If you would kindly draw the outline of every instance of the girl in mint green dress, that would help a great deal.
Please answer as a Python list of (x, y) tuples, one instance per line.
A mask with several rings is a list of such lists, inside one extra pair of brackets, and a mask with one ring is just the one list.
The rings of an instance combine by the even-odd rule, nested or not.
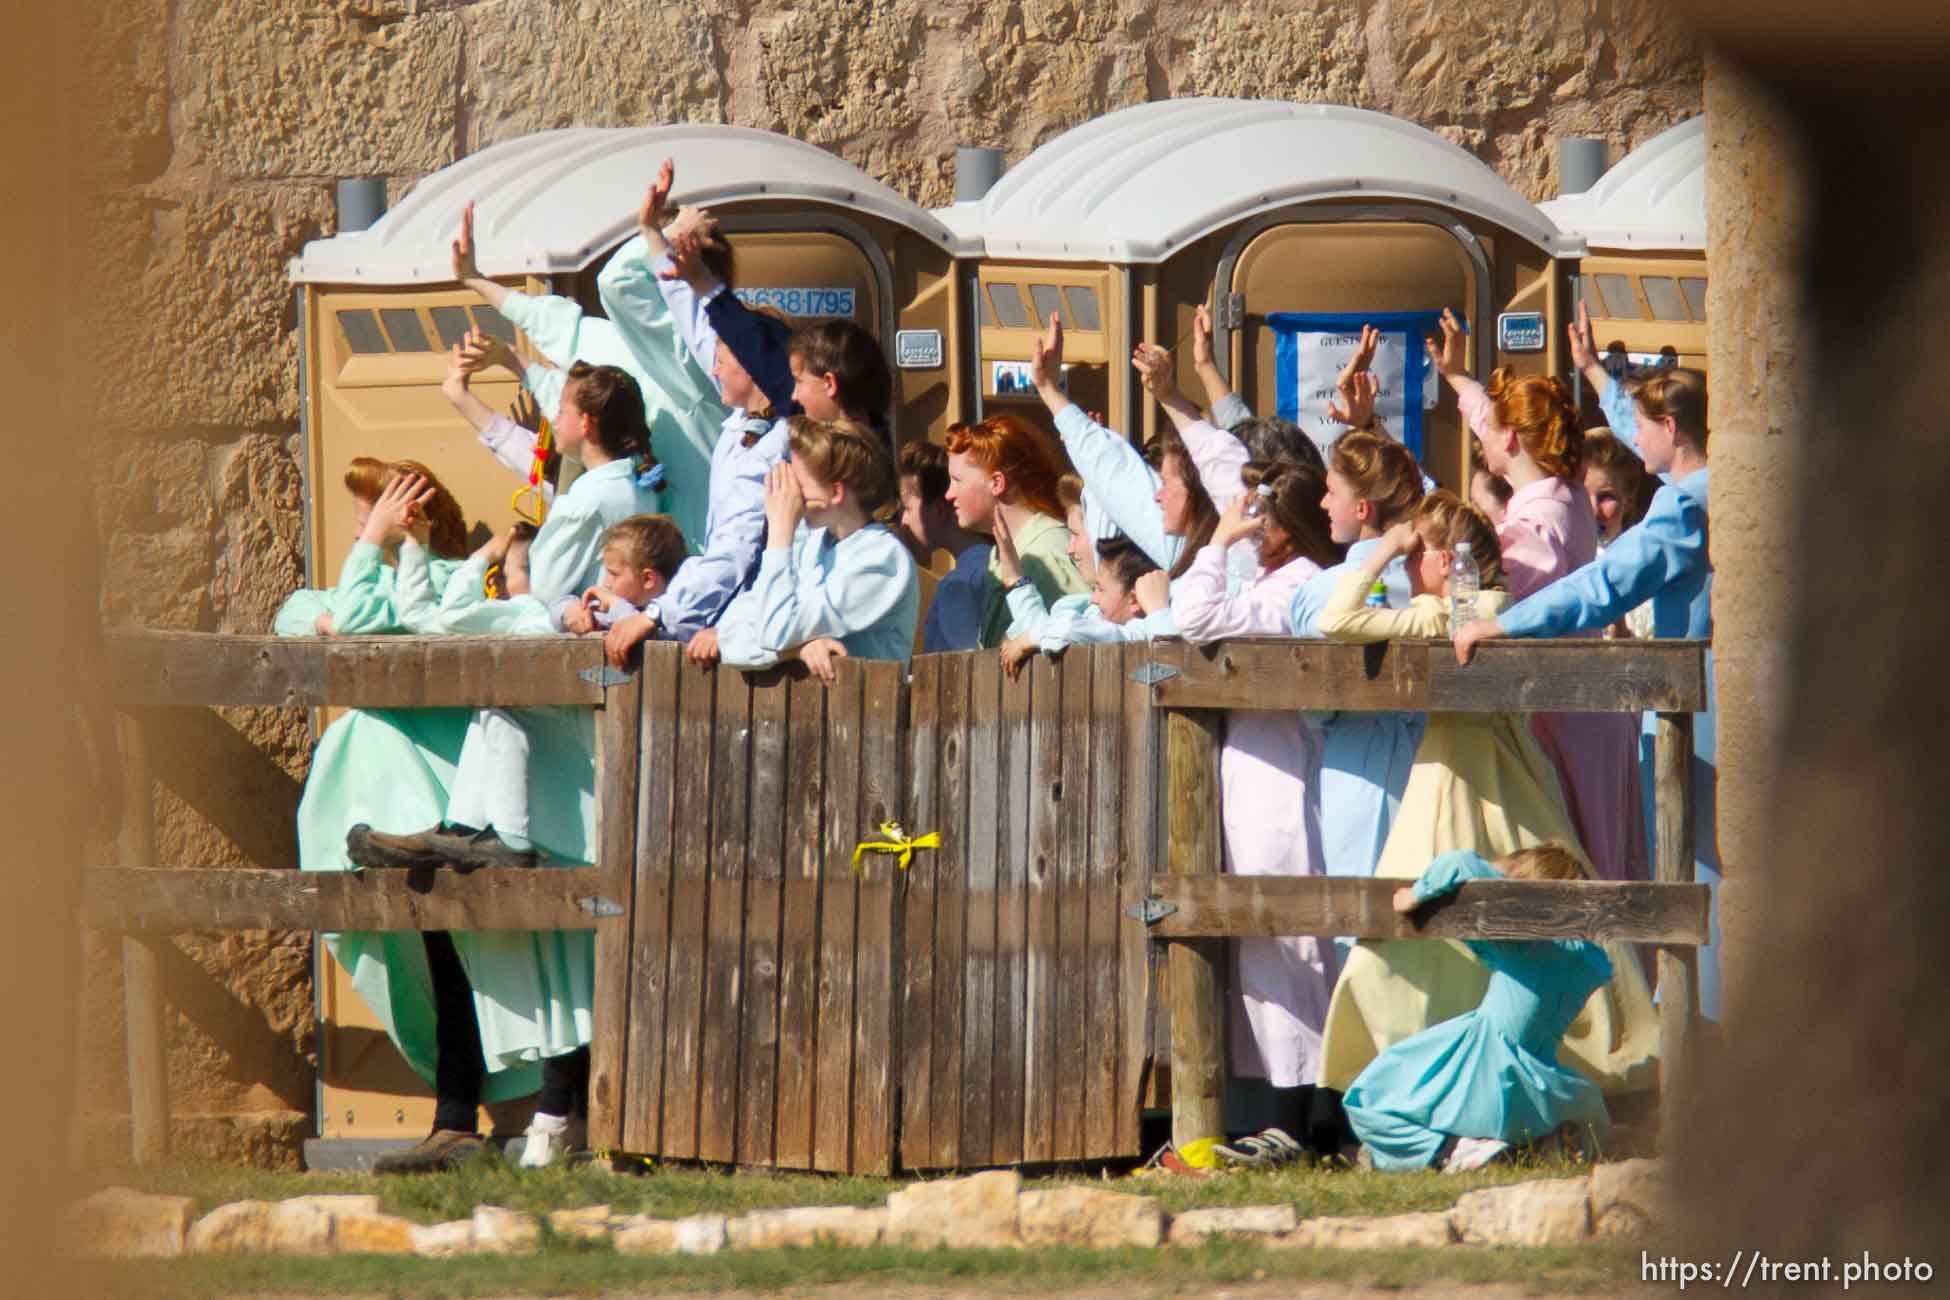
[[(297, 817), (300, 867), (311, 872), (354, 870), (346, 851), (345, 827), (362, 820), (380, 828), (410, 831), (437, 819), (444, 809), (472, 710), (464, 709), (349, 710), (327, 727), (315, 750)], [(385, 547), (365, 539), (371, 507), (393, 471), (390, 465), (360, 457), (345, 474), (355, 502), (355, 523), (361, 534), (346, 557), (334, 587), (294, 592), (277, 612), (272, 630), (279, 636), (398, 634), (408, 630), (396, 599), (398, 568)], [(437, 1057), (432, 979), (421, 935), (410, 932), (356, 932), (324, 935), (325, 942), (404, 1059), (430, 1086), (436, 1078)], [(479, 570), (454, 558), (464, 553), (465, 526), (458, 507), (442, 489), (427, 510), (433, 524), (427, 550), (428, 581), (443, 593), (451, 580), (480, 582)], [(523, 1062), (486, 1075), (481, 1099), (492, 1102), (526, 1096), (540, 1087), (540, 1065)], [(400, 466), (437, 483), (422, 467), (403, 461)]]
[[(1358, 1075), (1344, 1097), (1347, 1119), (1379, 1170), (1402, 1171), (1436, 1166), (1454, 1170), (1478, 1167), (1511, 1146), (1544, 1138), (1566, 1124), (1602, 1133), (1610, 1125), (1599, 1087), (1558, 1059), (1559, 1043), (1592, 994), (1612, 977), (1612, 964), (1599, 945), (1583, 941), (1463, 941), (1491, 973), (1479, 1007), (1387, 1047)], [(1584, 878), (1577, 859), (1558, 844), (1546, 844), (1498, 859), (1496, 867), (1468, 850), (1444, 853), (1394, 899), (1397, 910), (1405, 912), (1452, 893), (1467, 880)]]

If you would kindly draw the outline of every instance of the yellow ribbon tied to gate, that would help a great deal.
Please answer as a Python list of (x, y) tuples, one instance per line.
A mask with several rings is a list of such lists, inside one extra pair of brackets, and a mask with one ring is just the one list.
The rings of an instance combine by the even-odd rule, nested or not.
[(853, 852), (852, 864), (855, 875), (862, 874), (861, 858), (867, 852), (899, 855), (898, 868), (904, 870), (909, 868), (914, 851), (921, 849), (936, 849), (941, 846), (940, 832), (931, 832), (911, 839), (897, 822), (884, 821), (877, 827), (884, 840), (859, 842)]

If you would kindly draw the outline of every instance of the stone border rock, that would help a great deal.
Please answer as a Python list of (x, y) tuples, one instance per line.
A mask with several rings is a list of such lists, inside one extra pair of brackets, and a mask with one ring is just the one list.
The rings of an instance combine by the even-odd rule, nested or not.
[[(1385, 1216), (1302, 1219), (1292, 1204), (1198, 1209), (1167, 1217), (1158, 1198), (1074, 1185), (1024, 1191), (1019, 1172), (1002, 1171), (910, 1184), (877, 1208), (814, 1206), (753, 1211), (737, 1217), (706, 1213), (679, 1219), (613, 1215), (607, 1205), (555, 1211), (545, 1217), (552, 1235), (610, 1244), (623, 1255), (668, 1255), (817, 1245), (1010, 1248), (1062, 1245), (1095, 1248), (1194, 1246), (1211, 1239), (1251, 1240), (1271, 1247), (1357, 1249), (1463, 1246), (1546, 1246), (1642, 1236), (1661, 1225), (1666, 1196), (1663, 1168), (1642, 1159), (1597, 1166), (1588, 1177), (1529, 1181), (1467, 1192), (1447, 1211)], [(223, 1205), (192, 1221), (190, 1198), (151, 1195), (116, 1186), (69, 1206), (63, 1226), (69, 1247), (78, 1253), (128, 1258), (243, 1253), (418, 1255), (424, 1257), (531, 1254), (540, 1248), (542, 1221), (534, 1215), (491, 1206), (478, 1206), (470, 1219), (426, 1226), (382, 1212), (377, 1195), (305, 1196), (277, 1202), (246, 1200)]]

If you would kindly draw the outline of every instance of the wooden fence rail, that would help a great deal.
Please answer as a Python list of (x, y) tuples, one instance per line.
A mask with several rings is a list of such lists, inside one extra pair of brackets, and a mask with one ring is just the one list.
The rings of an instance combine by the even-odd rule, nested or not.
[[(595, 1144), (664, 1157), (854, 1172), (1051, 1162), (1138, 1154), (1138, 1110), (1165, 1071), (1152, 1038), (1153, 956), (1168, 961), (1174, 1127), (1214, 1125), (1223, 1081), (1218, 936), (1289, 933), (1509, 937), (1590, 936), (1660, 944), (1666, 990), (1690, 990), (1690, 947), (1704, 937), (1704, 888), (1475, 883), (1418, 926), (1392, 914), (1388, 882), (1220, 877), (1216, 757), (1226, 708), (1687, 710), (1705, 707), (1704, 648), (1690, 643), (1492, 643), (1469, 669), (1456, 669), (1445, 642), (1366, 647), (1267, 641), (1198, 648), (1171, 641), (1077, 649), (1007, 679), (992, 653), (920, 657), (905, 678), (896, 664), (847, 661), (830, 689), (795, 667), (762, 673), (687, 668), (675, 646), (653, 643), (630, 675), (606, 669), (595, 641), (567, 638), (277, 638), (141, 632), (110, 635), (111, 690), (123, 709), (129, 797), (120, 865), (89, 872), (82, 922), (125, 934), (133, 1135), (139, 1160), (161, 1154), (168, 1121), (153, 943), (168, 930), (592, 928), (598, 937), (590, 1128)], [(165, 706), (377, 707), (597, 706), (598, 865), (527, 872), (298, 873), (287, 869), (155, 870), (150, 768), (137, 713)], [(1690, 880), (1690, 789), (1672, 766), (1691, 724), (1683, 711), (1661, 723), (1661, 879)], [(943, 839), (901, 871), (885, 856), (853, 865), (853, 848), (888, 820)], [(1669, 998), (1668, 1060), (1683, 1048)]]

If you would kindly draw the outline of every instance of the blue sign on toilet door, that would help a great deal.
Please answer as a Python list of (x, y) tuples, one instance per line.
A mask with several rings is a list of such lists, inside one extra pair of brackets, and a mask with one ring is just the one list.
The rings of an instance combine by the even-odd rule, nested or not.
[(1542, 313), (1503, 313), (1498, 318), (1498, 348), (1501, 352), (1517, 354), (1538, 353), (1545, 351), (1547, 340), (1546, 316)]

